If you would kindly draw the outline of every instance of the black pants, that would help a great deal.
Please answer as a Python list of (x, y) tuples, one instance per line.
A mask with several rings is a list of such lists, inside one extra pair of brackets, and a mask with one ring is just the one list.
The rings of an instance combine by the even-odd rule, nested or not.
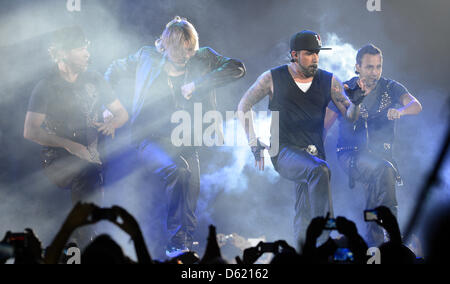
[[(70, 190), (73, 207), (78, 202), (89, 202), (101, 206), (103, 198), (103, 175), (101, 166), (90, 163), (75, 156), (71, 155), (60, 149), (43, 150), (44, 171), (48, 178), (57, 186), (63, 190)], [(80, 247), (83, 247), (90, 243), (91, 239), (96, 236), (92, 225), (79, 228), (75, 231), (73, 236)], [(64, 153), (57, 155), (57, 151)]]
[[(101, 207), (103, 199), (103, 174), (100, 166), (83, 162), (84, 166), (80, 173), (72, 181), (70, 185), (72, 204), (74, 205), (78, 202), (86, 202), (93, 203)], [(95, 225), (90, 225), (79, 228), (75, 231), (73, 236), (80, 248), (86, 247), (96, 236)]]
[(144, 168), (147, 173), (157, 176), (159, 180), (163, 183), (168, 199), (168, 204), (167, 227), (170, 237), (169, 246), (173, 246), (178, 247), (183, 246), (191, 248), (193, 235), (197, 225), (197, 221), (195, 212), (200, 191), (200, 171), (198, 154), (194, 147), (175, 147), (167, 143), (152, 141), (141, 145), (138, 153), (138, 157)]
[[(389, 208), (394, 215), (397, 216), (397, 202), (395, 189), (396, 177), (396, 171), (392, 163), (382, 157), (366, 151), (358, 152), (347, 151), (338, 153), (338, 159), (345, 172), (349, 175), (350, 162), (354, 156), (354, 166), (351, 172), (355, 181), (362, 183), (366, 190), (367, 196), (366, 209), (373, 209), (379, 206), (383, 205)], [(384, 233), (381, 227), (374, 222), (367, 222), (367, 229), (366, 240), (369, 246), (378, 246), (384, 242)]]
[[(98, 165), (90, 163), (75, 156), (70, 154), (61, 148), (50, 148), (42, 150), (42, 155), (44, 170), (46, 175), (55, 185), (63, 190), (70, 190), (71, 194), (72, 204), (73, 205), (80, 201), (94, 203), (99, 206), (102, 206), (103, 194), (103, 178), (102, 167)], [(73, 236), (80, 247), (86, 246), (95, 235), (93, 225), (78, 228), (75, 232)]]
[(323, 160), (311, 155), (301, 148), (290, 145), (281, 147), (278, 157), (274, 162), (275, 168), (281, 176), (295, 183), (296, 193), (294, 228), (295, 236), (301, 243), (305, 240), (307, 228), (313, 218), (319, 216), (323, 217), (329, 212), (333, 215), (332, 208), (330, 185), (331, 174), (327, 163)]
[(64, 190), (69, 189), (71, 192), (73, 205), (80, 201), (87, 202), (91, 202), (101, 206), (102, 197), (103, 175), (101, 165), (94, 164), (68, 153), (66, 150), (59, 148), (44, 148), (41, 155), (43, 169), (46, 176), (58, 187)]
[(91, 164), (86, 164), (85, 168), (81, 172), (80, 174), (73, 179), (70, 185), (71, 192), (71, 196), (73, 205), (80, 201), (85, 202), (90, 202), (95, 204), (98, 206), (102, 206), (103, 192), (103, 174), (100, 166), (95, 165)]

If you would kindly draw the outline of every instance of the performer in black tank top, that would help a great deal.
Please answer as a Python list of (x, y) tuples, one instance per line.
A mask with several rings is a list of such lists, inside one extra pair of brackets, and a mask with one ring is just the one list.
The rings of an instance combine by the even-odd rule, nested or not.
[(352, 103), (345, 95), (342, 84), (333, 74), (318, 68), (319, 56), (319, 51), (327, 48), (323, 48), (320, 37), (317, 33), (305, 30), (292, 36), (290, 44), (291, 63), (267, 71), (263, 73), (241, 99), (238, 109), (241, 122), (245, 129), (250, 146), (255, 158), (255, 165), (264, 170), (264, 164), (263, 149), (267, 147), (261, 143), (254, 132), (253, 121), (249, 112), (252, 106), (268, 95), (270, 99), (269, 106), (273, 116), (274, 112), (278, 112), (279, 124), (273, 119), (271, 127), (271, 146), (269, 152), (274, 166), (280, 175), (294, 182), (296, 187), (296, 195), (294, 229), (297, 239), (303, 240), (308, 226), (312, 218), (325, 215), (329, 211), (333, 216), (330, 188), (330, 171), (325, 159), (325, 153), (323, 144), (324, 118), (327, 105), (330, 101), (334, 102), (343, 116), (350, 120), (357, 117), (359, 110), (359, 104)]
[(331, 101), (330, 93), (332, 77), (332, 73), (319, 69), (317, 71), (308, 90), (304, 92), (297, 86), (289, 71), (288, 65), (284, 65), (271, 70), (274, 92), (273, 98), (269, 103), (269, 109), (272, 111), (280, 111), (279, 122), (280, 129), (279, 134), (280, 144), (289, 144), (297, 146), (301, 148), (307, 148), (309, 144), (317, 147), (319, 156), (323, 159), (325, 158), (325, 152), (323, 148), (323, 133), (321, 130), (324, 124), (324, 115), (327, 104)]

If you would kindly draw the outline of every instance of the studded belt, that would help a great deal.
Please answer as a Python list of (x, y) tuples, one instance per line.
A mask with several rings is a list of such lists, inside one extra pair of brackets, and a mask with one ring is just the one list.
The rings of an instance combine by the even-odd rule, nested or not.
[(347, 146), (345, 147), (338, 147), (336, 150), (337, 153), (344, 151), (358, 151), (359, 149), (359, 147), (353, 146)]

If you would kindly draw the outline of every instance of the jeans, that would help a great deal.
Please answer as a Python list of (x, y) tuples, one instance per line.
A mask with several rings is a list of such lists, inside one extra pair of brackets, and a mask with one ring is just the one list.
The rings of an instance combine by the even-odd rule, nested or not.
[(99, 166), (91, 164), (88, 164), (82, 171), (80, 174), (73, 179), (70, 186), (71, 192), (71, 196), (73, 205), (80, 201), (85, 202), (90, 202), (94, 203), (98, 206), (101, 206), (103, 195), (103, 175), (101, 170)]
[(278, 156), (275, 160), (274, 166), (278, 173), (283, 177), (294, 182), (296, 193), (294, 225), (294, 230), (296, 238), (300, 242), (304, 242), (306, 235), (306, 231), (312, 219), (319, 216), (323, 217), (329, 212), (333, 216), (332, 208), (330, 182), (331, 173), (327, 163), (323, 160), (306, 152), (304, 149), (291, 145), (280, 146), (280, 151)]
[(138, 158), (147, 173), (156, 176), (162, 183), (168, 198), (168, 203), (167, 228), (170, 237), (169, 246), (179, 247), (183, 246), (190, 248), (192, 245), (193, 234), (197, 226), (197, 221), (195, 212), (200, 191), (200, 175), (199, 160), (197, 150), (192, 147), (176, 147), (166, 142), (164, 143), (156, 141), (147, 141), (141, 144), (138, 153)]
[[(338, 152), (338, 159), (345, 172), (349, 175), (350, 163), (353, 156), (354, 160), (354, 166), (351, 172), (354, 180), (363, 184), (367, 193), (366, 209), (373, 209), (379, 206), (383, 205), (389, 208), (394, 215), (397, 216), (397, 202), (395, 189), (396, 179), (396, 170), (392, 163), (382, 157), (367, 151), (358, 152), (348, 151)], [(379, 225), (374, 222), (367, 222), (367, 231), (366, 240), (369, 246), (378, 246), (384, 242), (384, 231)]]
[[(74, 205), (78, 202), (89, 202), (101, 207), (103, 198), (103, 175), (101, 167), (81, 160), (80, 161), (83, 165), (81, 172), (73, 178), (70, 184), (70, 187), (72, 203)], [(74, 234), (77, 243), (80, 248), (84, 247), (90, 243), (96, 235), (94, 226), (84, 226), (76, 230)]]

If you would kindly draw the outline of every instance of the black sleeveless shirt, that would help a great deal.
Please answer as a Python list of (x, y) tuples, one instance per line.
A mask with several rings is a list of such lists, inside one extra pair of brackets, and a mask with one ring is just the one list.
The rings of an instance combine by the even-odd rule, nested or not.
[[(288, 69), (288, 65), (284, 65), (271, 70), (274, 92), (273, 97), (269, 103), (269, 110), (279, 112), (279, 141), (280, 149), (285, 145), (294, 145), (305, 149), (309, 145), (315, 145), (319, 152), (319, 157), (325, 160), (325, 154), (323, 142), (324, 120), (326, 108), (331, 99), (331, 84), (333, 74), (318, 68), (310, 87), (305, 93), (299, 88), (290, 74)], [(273, 144), (274, 135), (271, 132), (271, 143)]]

